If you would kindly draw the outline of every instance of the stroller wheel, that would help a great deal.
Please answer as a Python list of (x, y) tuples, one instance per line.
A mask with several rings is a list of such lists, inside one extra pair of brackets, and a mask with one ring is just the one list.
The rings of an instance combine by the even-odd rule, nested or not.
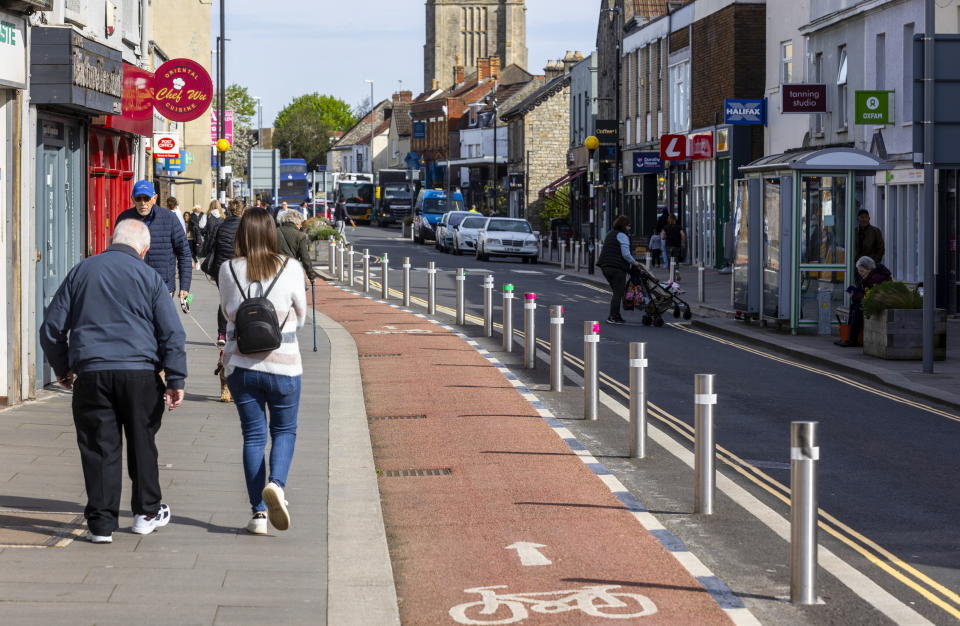
[(673, 310), (673, 315), (676, 319), (681, 317), (681, 312), (679, 307), (675, 307)]
[(664, 321), (661, 317), (657, 316), (653, 321), (653, 325), (658, 328), (663, 326), (664, 325)]
[(689, 320), (692, 318), (692, 314), (690, 308), (686, 308), (683, 312), (683, 319), (685, 320)]
[(653, 319), (648, 315), (644, 315), (642, 318), (642, 324), (646, 326), (650, 326), (653, 322)]

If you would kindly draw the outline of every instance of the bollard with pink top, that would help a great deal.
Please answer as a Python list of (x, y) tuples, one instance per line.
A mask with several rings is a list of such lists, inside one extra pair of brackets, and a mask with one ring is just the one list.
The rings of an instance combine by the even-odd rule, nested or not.
[(535, 323), (535, 317), (537, 306), (536, 301), (537, 295), (534, 293), (525, 293), (524, 310), (524, 364), (526, 369), (535, 369), (536, 365), (536, 346)]
[(600, 336), (600, 325), (598, 321), (585, 321), (584, 326), (584, 418), (593, 421), (598, 420), (598, 402), (599, 398), (598, 379), (598, 347)]

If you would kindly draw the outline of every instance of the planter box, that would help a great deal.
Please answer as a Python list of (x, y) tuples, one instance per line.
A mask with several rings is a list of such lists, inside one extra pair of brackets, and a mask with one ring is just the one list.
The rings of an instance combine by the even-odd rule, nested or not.
[[(889, 309), (880, 314), (864, 320), (864, 354), (890, 360), (922, 360), (922, 351), (923, 339), (922, 335), (923, 319), (923, 310)], [(946, 311), (938, 308), (935, 312), (934, 335), (934, 360), (944, 360), (946, 356)]]

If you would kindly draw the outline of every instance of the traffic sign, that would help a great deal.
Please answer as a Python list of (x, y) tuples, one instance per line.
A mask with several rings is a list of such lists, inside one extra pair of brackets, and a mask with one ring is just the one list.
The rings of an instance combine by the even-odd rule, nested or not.
[(663, 160), (670, 161), (680, 161), (688, 159), (687, 139), (686, 135), (667, 134), (661, 136), (660, 145), (660, 155)]

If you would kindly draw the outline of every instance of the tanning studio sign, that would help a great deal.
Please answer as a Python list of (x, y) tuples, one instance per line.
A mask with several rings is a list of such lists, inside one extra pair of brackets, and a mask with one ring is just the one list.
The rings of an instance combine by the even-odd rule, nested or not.
[(735, 125), (766, 125), (766, 98), (760, 99), (726, 99), (724, 106), (724, 120), (726, 124)]

